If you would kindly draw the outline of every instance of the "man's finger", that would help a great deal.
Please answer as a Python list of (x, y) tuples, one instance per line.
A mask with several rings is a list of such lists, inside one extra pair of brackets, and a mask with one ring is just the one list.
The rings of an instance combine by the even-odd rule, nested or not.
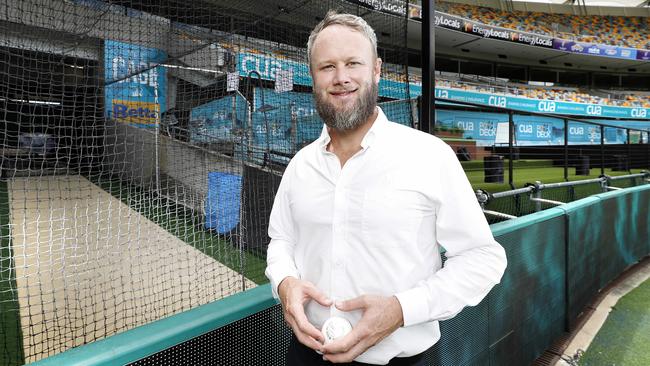
[(316, 287), (310, 286), (305, 289), (305, 293), (311, 298), (321, 305), (324, 306), (328, 307), (332, 305), (332, 300), (327, 297), (323, 292), (319, 291)]
[(306, 333), (302, 331), (293, 317), (289, 315), (285, 315), (286, 321), (289, 325), (297, 339), (303, 344), (315, 350), (321, 351), (322, 343), (310, 336)]
[(317, 351), (322, 352), (322, 344), (314, 339), (308, 335), (304, 333), (299, 330), (294, 330), (294, 334), (300, 343), (312, 349)]
[(351, 311), (365, 308), (368, 306), (366, 296), (362, 296), (364, 295), (358, 297), (344, 301), (337, 301), (335, 305), (338, 310), (345, 311)]
[(355, 346), (365, 337), (358, 328), (354, 328), (350, 333), (341, 338), (324, 345), (323, 350), (324, 353), (329, 354), (345, 353), (352, 349)]
[(351, 362), (360, 355), (371, 346), (367, 343), (367, 339), (362, 339), (361, 341), (354, 344), (350, 349), (345, 352), (337, 353), (328, 353), (324, 347), (323, 350), (324, 356), (322, 357), (326, 360), (335, 363)]
[(296, 306), (291, 313), (296, 324), (296, 328), (298, 328), (301, 332), (305, 333), (314, 339), (320, 342), (324, 342), (324, 338), (321, 332), (310, 323), (306, 317), (304, 310), (301, 306)]

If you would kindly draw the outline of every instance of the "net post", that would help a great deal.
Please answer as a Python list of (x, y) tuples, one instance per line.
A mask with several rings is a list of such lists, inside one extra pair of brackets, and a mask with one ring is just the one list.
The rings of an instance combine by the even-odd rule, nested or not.
[(567, 182), (569, 181), (569, 120), (565, 118), (564, 117), (563, 123), (564, 121), (564, 181)]
[(605, 174), (605, 161), (604, 140), (604, 125), (600, 125), (600, 143), (601, 167), (601, 175)]
[(508, 165), (509, 177), (508, 182), (511, 189), (515, 189), (513, 181), (513, 151), (514, 125), (513, 115), (513, 111), (509, 109), (508, 113), (508, 117), (509, 123), (508, 122), (509, 130), (508, 135), (509, 155), (509, 161)]
[(419, 123), (420, 130), (426, 133), (430, 133), (432, 128), (435, 124), (435, 106), (433, 96), (435, 89), (435, 32), (433, 24), (435, 13), (435, 0), (424, 0), (422, 3), (423, 16), (421, 25), (422, 29), (422, 90), (421, 119)]
[(632, 174), (632, 157), (631, 138), (630, 134), (631, 130), (628, 128), (625, 129), (626, 133), (626, 140), (628, 153), (627, 160), (628, 160), (627, 165), (628, 169), (628, 173)]

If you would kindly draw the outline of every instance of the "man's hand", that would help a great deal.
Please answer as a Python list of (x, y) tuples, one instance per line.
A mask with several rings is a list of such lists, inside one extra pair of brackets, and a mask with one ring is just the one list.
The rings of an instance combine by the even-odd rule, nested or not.
[(324, 340), (322, 333), (309, 322), (304, 311), (304, 305), (309, 301), (313, 299), (321, 305), (327, 307), (331, 306), (332, 301), (316, 288), (312, 283), (291, 277), (283, 279), (278, 287), (278, 294), (282, 304), (285, 321), (289, 324), (298, 340), (303, 344), (317, 351), (321, 351)]
[(331, 362), (336, 363), (350, 362), (368, 349), (382, 340), (403, 325), (403, 316), (401, 306), (397, 298), (393, 296), (389, 297), (370, 295), (364, 295), (347, 301), (337, 302), (336, 307), (343, 311), (362, 310), (363, 314), (360, 320), (349, 334), (342, 338), (323, 346), (322, 351), (325, 359)]

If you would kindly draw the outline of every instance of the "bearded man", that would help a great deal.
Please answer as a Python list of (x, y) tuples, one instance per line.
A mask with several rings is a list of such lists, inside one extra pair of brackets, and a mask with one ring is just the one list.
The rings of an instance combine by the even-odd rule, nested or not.
[[(505, 252), (493, 237), (468, 181), (452, 149), (436, 137), (389, 121), (377, 104), (381, 65), (374, 30), (359, 16), (329, 12), (310, 34), (307, 50), (317, 110), (325, 124), (321, 136), (296, 154), (287, 167), (276, 195), (270, 219), (266, 274), (272, 284), (273, 294), (281, 300), (285, 319), (294, 332), (287, 356), (287, 365), (317, 365), (335, 363), (388, 365), (425, 365), (425, 354), (440, 338), (438, 321), (453, 317), (465, 307), (478, 304), (499, 281), (506, 267)], [(335, 316), (347, 319), (354, 326), (347, 335), (327, 343), (320, 329), (328, 318)], [(441, 246), (448, 260), (442, 267)]]

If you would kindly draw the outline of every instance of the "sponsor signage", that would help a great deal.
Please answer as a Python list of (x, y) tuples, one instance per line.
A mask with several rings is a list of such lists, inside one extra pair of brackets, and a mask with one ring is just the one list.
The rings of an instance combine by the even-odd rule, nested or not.
[[(464, 131), (463, 137), (477, 141), (478, 146), (491, 146), (497, 143), (507, 143), (498, 140), (497, 126), (508, 123), (508, 114), (504, 113), (481, 112), (446, 110), (437, 109), (436, 114), (436, 124), (450, 128), (460, 128)], [(534, 145), (562, 145), (564, 141), (564, 122), (559, 118), (540, 116), (514, 115), (513, 119), (515, 130), (515, 144), (519, 146)], [(568, 126), (568, 144), (600, 144), (600, 127), (592, 124), (569, 121)], [(605, 127), (605, 144), (622, 144), (627, 142), (627, 134), (624, 127), (646, 129), (647, 122), (637, 121), (606, 121), (600, 120), (595, 122), (603, 122), (620, 128)], [(635, 133), (642, 137), (647, 133)]]
[(443, 27), (453, 29), (480, 36), (484, 38), (491, 38), (534, 46), (548, 48), (553, 48), (553, 38), (541, 35), (530, 33), (524, 33), (498, 27), (495, 27), (450, 16), (443, 13), (436, 13), (436, 18), (435, 25)]
[(137, 124), (144, 127), (157, 125), (162, 113), (166, 111), (166, 70), (161, 66), (151, 67), (157, 63), (163, 62), (166, 58), (166, 54), (161, 50), (110, 40), (106, 40), (105, 45), (105, 95), (106, 117), (120, 122)]
[(434, 16), (434, 22), (435, 26), (446, 28), (458, 31), (464, 31), (464, 20), (461, 18), (453, 16), (443, 13), (436, 12)]
[(454, 89), (440, 88), (436, 88), (435, 93), (435, 97), (446, 99), (513, 109), (523, 111), (565, 115), (571, 115), (601, 117), (622, 118), (650, 119), (650, 108), (635, 108), (593, 104), (554, 101), (550, 100), (540, 100), (484, 93), (463, 91)]
[(545, 36), (529, 33), (511, 32), (511, 41), (518, 43), (528, 44), (528, 45), (547, 48), (553, 48), (553, 38)]
[(579, 42), (561, 39), (553, 39), (553, 48), (562, 51), (581, 54), (627, 59), (637, 59), (639, 50), (629, 48), (606, 45)]
[(214, 100), (199, 106), (192, 108), (190, 115), (189, 129), (191, 142), (196, 143), (200, 142), (205, 143), (215, 142), (221, 140), (231, 141), (233, 136), (232, 133), (233, 128), (240, 129), (246, 127), (248, 118), (248, 103), (245, 98), (236, 92), (234, 95)]
[(401, 0), (351, 0), (350, 2), (378, 11), (393, 14), (402, 16), (406, 15), (406, 2)]
[(637, 52), (636, 58), (640, 60), (650, 60), (650, 50), (636, 50)]
[(239, 53), (237, 64), (240, 76), (256, 78), (255, 71), (259, 74), (262, 79), (275, 81), (278, 76), (277, 74), (278, 70), (292, 71), (294, 84), (311, 86), (311, 78), (307, 64), (291, 60), (282, 60), (270, 56), (247, 53)]
[(510, 41), (512, 38), (511, 31), (506, 29), (494, 27), (475, 22), (465, 21), (464, 24), (464, 31), (467, 33), (474, 34), (486, 38), (500, 39), (501, 40)]

